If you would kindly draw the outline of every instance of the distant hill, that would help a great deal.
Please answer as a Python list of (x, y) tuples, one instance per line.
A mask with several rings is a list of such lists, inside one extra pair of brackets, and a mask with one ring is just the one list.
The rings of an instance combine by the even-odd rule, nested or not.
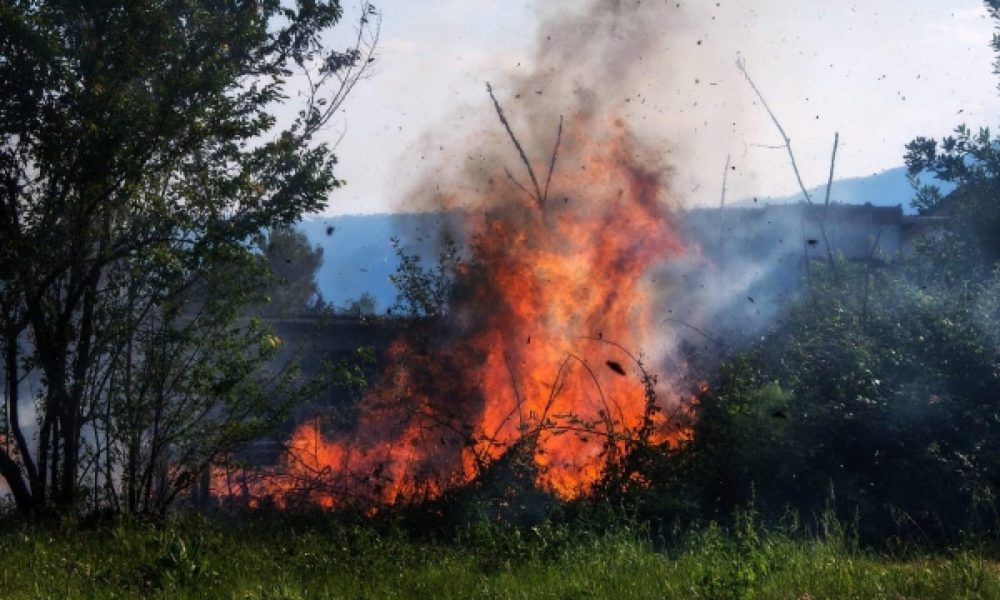
[[(911, 204), (915, 192), (906, 178), (906, 167), (898, 167), (868, 176), (835, 180), (831, 189), (831, 201), (843, 204), (861, 204), (870, 203), (876, 206), (892, 206), (901, 205), (905, 214), (916, 213)], [(802, 201), (801, 193), (783, 197), (758, 197), (757, 203), (781, 204)], [(815, 202), (821, 202), (825, 199), (826, 185), (821, 185), (808, 190)], [(929, 176), (923, 176), (920, 181), (925, 184), (935, 183), (941, 187), (943, 192), (949, 192), (954, 186), (938, 182)], [(754, 205), (754, 199), (744, 199), (733, 204), (740, 205)]]
[[(438, 253), (437, 244), (442, 227), (447, 226), (452, 218), (442, 212), (421, 214), (379, 214), (308, 218), (299, 227), (313, 243), (324, 248), (324, 262), (319, 274), (319, 285), (325, 299), (340, 306), (366, 292), (374, 296), (381, 312), (395, 303), (397, 293), (389, 278), (399, 265), (389, 240), (394, 236), (398, 237), (408, 253), (418, 253), (429, 266), (435, 263)], [(905, 167), (899, 167), (869, 176), (836, 180), (832, 186), (831, 201), (846, 204), (862, 204), (869, 202), (877, 206), (902, 206), (905, 213), (914, 213), (910, 203), (914, 193), (907, 180)], [(763, 197), (733, 202), (734, 206), (801, 202), (801, 194), (786, 197)], [(809, 192), (821, 203), (825, 195), (825, 186), (819, 186)], [(947, 186), (942, 186), (943, 191), (951, 191)]]

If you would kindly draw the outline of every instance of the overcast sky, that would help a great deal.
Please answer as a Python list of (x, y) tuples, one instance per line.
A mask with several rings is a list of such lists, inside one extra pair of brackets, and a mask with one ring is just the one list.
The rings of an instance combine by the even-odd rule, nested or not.
[[(728, 153), (736, 167), (729, 180), (730, 198), (786, 195), (797, 190), (784, 153), (764, 147), (781, 143), (775, 129), (734, 66), (736, 55), (746, 58), (749, 70), (791, 137), (807, 186), (825, 182), (834, 132), (841, 133), (837, 177), (869, 175), (902, 164), (903, 144), (917, 135), (943, 136), (961, 121), (973, 126), (997, 124), (1000, 102), (989, 43), (994, 24), (979, 0), (883, 0), (822, 2), (799, 0), (666, 2), (667, 9), (647, 0), (653, 7), (645, 17), (663, 39), (647, 56), (636, 57), (639, 75), (606, 92), (622, 96), (622, 117), (648, 141), (661, 145), (676, 169), (672, 193), (683, 205), (717, 204), (722, 170)], [(531, 100), (504, 97), (503, 82), (530, 72), (538, 59), (538, 38), (547, 18), (568, 25), (591, 3), (583, 0), (550, 0), (544, 3), (513, 0), (382, 0), (376, 3), (383, 16), (379, 58), (375, 72), (346, 101), (342, 122), (328, 134), (334, 140), (347, 128), (338, 148), (340, 175), (349, 185), (333, 194), (326, 215), (393, 211), (402, 195), (439, 162), (461, 156), (483, 128), (498, 127), (484, 90), (484, 80), (494, 81), (510, 112), (533, 110)]]

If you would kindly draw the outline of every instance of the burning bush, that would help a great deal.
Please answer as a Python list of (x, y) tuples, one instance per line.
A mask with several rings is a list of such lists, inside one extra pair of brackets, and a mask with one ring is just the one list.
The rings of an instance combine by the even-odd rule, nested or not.
[(504, 167), (482, 182), (481, 210), (464, 214), (469, 259), (453, 263), (456, 277), (446, 311), (416, 335), (402, 335), (388, 350), (383, 373), (364, 401), (354, 434), (333, 440), (311, 423), (302, 424), (291, 439), (280, 468), (267, 472), (247, 488), (250, 496), (271, 496), (281, 505), (300, 497), (327, 507), (359, 502), (372, 506), (435, 497), (449, 487), (471, 483), (496, 470), (499, 461), (522, 464), (539, 488), (564, 499), (587, 493), (638, 438), (656, 444), (672, 444), (686, 436), (687, 424), (679, 417), (679, 397), (648, 374), (643, 364), (658, 365), (666, 353), (653, 337), (657, 314), (649, 273), (653, 267), (683, 252), (666, 199), (666, 168), (638, 158), (645, 153), (621, 121), (599, 122), (583, 113), (561, 123), (545, 180), (538, 177), (498, 103), (496, 112), (522, 158), (532, 185), (523, 185)]

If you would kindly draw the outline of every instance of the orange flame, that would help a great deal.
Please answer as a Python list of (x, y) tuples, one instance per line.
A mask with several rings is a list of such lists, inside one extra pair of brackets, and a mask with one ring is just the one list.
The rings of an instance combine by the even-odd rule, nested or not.
[[(486, 467), (519, 444), (530, 451), (538, 485), (566, 499), (586, 493), (630, 440), (642, 435), (654, 443), (677, 443), (690, 435), (683, 422), (665, 411), (680, 401), (648, 374), (636, 356), (644, 357), (651, 368), (659, 368), (655, 290), (649, 278), (650, 269), (683, 252), (665, 197), (666, 169), (640, 165), (636, 144), (619, 120), (605, 139), (586, 139), (582, 133), (564, 141), (552, 193), (541, 202), (499, 175), (485, 184), (487, 211), (467, 217), (465, 225), (472, 234), (471, 257), (459, 274), (460, 291), (446, 319), (427, 339), (399, 339), (389, 348), (384, 375), (365, 399), (356, 434), (328, 440), (314, 422), (304, 423), (294, 433), (279, 467), (241, 484), (250, 496), (269, 496), (282, 507), (298, 498), (326, 507), (362, 502), (370, 506), (437, 496), (448, 487), (473, 481)], [(577, 119), (567, 130), (582, 132), (593, 125)]]

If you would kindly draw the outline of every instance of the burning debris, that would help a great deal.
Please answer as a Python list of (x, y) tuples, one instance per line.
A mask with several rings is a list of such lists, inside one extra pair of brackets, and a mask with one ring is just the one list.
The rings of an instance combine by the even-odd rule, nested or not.
[(605, 362), (606, 366), (614, 372), (621, 376), (626, 376), (626, 372), (619, 362), (611, 360)]

